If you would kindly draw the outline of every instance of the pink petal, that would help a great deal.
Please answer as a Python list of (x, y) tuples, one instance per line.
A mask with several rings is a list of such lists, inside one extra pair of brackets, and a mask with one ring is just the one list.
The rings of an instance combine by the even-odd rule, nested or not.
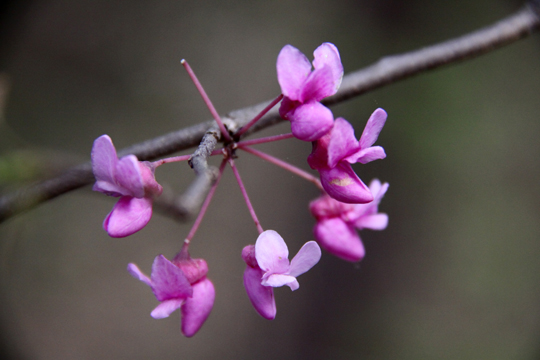
[(152, 283), (149, 277), (140, 270), (135, 264), (131, 263), (129, 263), (127, 269), (130, 274), (135, 278), (143, 282), (149, 286), (152, 286)]
[(341, 161), (334, 169), (320, 169), (319, 171), (322, 185), (329, 196), (341, 202), (348, 203), (367, 203), (373, 201), (373, 196), (367, 186), (361, 181), (353, 170), (350, 164)]
[(296, 281), (296, 278), (293, 276), (281, 274), (271, 274), (271, 275), (266, 278), (266, 280), (263, 276), (263, 279), (261, 283), (263, 286), (280, 287), (284, 285), (287, 285)]
[(105, 219), (102, 227), (108, 232), (109, 236), (117, 238), (128, 236), (142, 229), (149, 221), (152, 215), (152, 199), (144, 198), (140, 199), (127, 196), (122, 196), (114, 206), (112, 210)]
[(162, 194), (163, 189), (161, 185), (156, 181), (154, 173), (155, 169), (154, 165), (151, 163), (146, 161), (138, 162), (140, 172), (141, 174), (144, 191), (144, 196), (152, 196), (156, 197)]
[(337, 48), (334, 44), (330, 43), (324, 43), (314, 51), (314, 58), (313, 65), (315, 69), (319, 69), (325, 66), (331, 67), (332, 71), (332, 81), (334, 85), (334, 92), (329, 95), (333, 95), (338, 90), (341, 83), (344, 71), (340, 58), (339, 52)]
[(254, 268), (247, 265), (244, 275), (244, 285), (248, 296), (255, 310), (263, 317), (269, 320), (273, 320), (276, 315), (276, 306), (272, 287), (268, 286), (263, 286), (261, 283), (263, 272), (260, 268)]
[(143, 180), (140, 167), (139, 166), (139, 162), (134, 155), (129, 155), (120, 159), (116, 167), (116, 177), (117, 183), (129, 191), (131, 196), (141, 198), (144, 196), (144, 187)]
[(360, 230), (365, 228), (373, 230), (383, 230), (387, 228), (388, 222), (388, 215), (383, 213), (378, 213), (376, 214), (364, 216), (358, 219), (354, 224), (356, 228)]
[(94, 175), (97, 181), (103, 181), (115, 184), (115, 171), (118, 160), (115, 148), (110, 137), (107, 135), (102, 135), (95, 140), (93, 146), (91, 153), (92, 167)]
[(255, 245), (255, 255), (259, 266), (264, 272), (277, 273), (283, 273), (287, 272), (289, 268), (288, 249), (286, 244), (281, 236), (276, 232), (272, 230), (267, 230), (259, 235)]
[(333, 127), (333, 114), (327, 107), (316, 101), (312, 101), (297, 107), (294, 111), (288, 114), (288, 118), (291, 122), (291, 129), (294, 136), (299, 139), (305, 141), (314, 141), (325, 135)]
[(173, 312), (177, 309), (181, 307), (181, 306), (184, 301), (184, 299), (170, 299), (162, 302), (151, 312), (151, 316), (155, 319), (159, 319), (166, 318)]
[(366, 149), (361, 150), (354, 154), (344, 159), (346, 161), (350, 163), (354, 163), (358, 162), (364, 164), (368, 163), (375, 160), (384, 159), (386, 156), (385, 152), (383, 148), (379, 146), (373, 146), (375, 147), (370, 147)]
[(325, 194), (311, 202), (310, 201), (309, 207), (310, 211), (315, 218), (318, 219), (341, 216), (349, 213), (354, 211), (355, 207), (360, 206), (356, 204), (348, 204), (340, 202), (336, 200)]
[(316, 264), (317, 264), (321, 257), (321, 252), (320, 248), (315, 241), (310, 241), (303, 245), (303, 246), (291, 261), (289, 275), (296, 277), (306, 272), (312, 268)]
[(328, 146), (331, 138), (332, 130), (329, 130), (327, 133), (317, 140), (312, 143), (312, 153), (308, 156), (307, 161), (309, 165), (312, 169), (319, 169), (328, 167)]
[(291, 291), (294, 291), (298, 289), (299, 288), (299, 284), (297, 280), (295, 279), (294, 281), (286, 284), (286, 285), (290, 287)]
[(309, 75), (300, 94), (299, 101), (303, 103), (310, 101), (320, 101), (323, 99), (336, 93), (337, 90), (334, 82), (332, 70), (329, 66), (325, 65), (323, 67), (315, 70)]
[(162, 255), (160, 255), (155, 258), (152, 267), (151, 279), (152, 283), (152, 289), (156, 297), (159, 301), (163, 301), (171, 299), (184, 299), (192, 296), (193, 292), (193, 289), (181, 269), (176, 266)]
[(209, 279), (206, 278), (193, 285), (193, 297), (186, 299), (181, 308), (182, 315), (181, 328), (183, 334), (187, 337), (191, 337), (197, 333), (208, 317), (212, 309), (215, 298), (215, 291), (214, 286)]
[(360, 238), (354, 228), (346, 224), (345, 222), (338, 218), (333, 218), (320, 221), (314, 226), (314, 234), (316, 239), (322, 248), (330, 253), (348, 261), (354, 262), (359, 261), (365, 256), (365, 250)]
[(300, 92), (306, 79), (311, 71), (311, 64), (304, 54), (303, 54), (296, 48), (290, 45), (286, 45), (280, 52), (277, 59), (277, 73), (278, 79), (283, 95), (293, 100), (298, 100), (299, 98)]
[(379, 108), (373, 112), (368, 121), (365, 127), (361, 137), (359, 141), (360, 143), (361, 149), (366, 149), (374, 144), (378, 137), (385, 123), (387, 117), (387, 113), (383, 109)]
[(355, 139), (354, 130), (351, 124), (343, 118), (337, 118), (331, 131), (331, 136), (328, 145), (328, 167), (332, 168), (336, 166), (339, 161), (356, 152), (360, 149), (359, 142)]

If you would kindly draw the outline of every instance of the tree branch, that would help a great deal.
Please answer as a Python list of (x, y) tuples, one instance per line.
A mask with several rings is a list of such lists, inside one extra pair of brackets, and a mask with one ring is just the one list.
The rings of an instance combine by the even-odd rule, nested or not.
[[(445, 65), (481, 55), (525, 37), (540, 28), (540, 0), (534, 0), (518, 12), (490, 26), (460, 37), (428, 47), (407, 53), (383, 58), (371, 66), (346, 75), (339, 90), (335, 95), (324, 100), (324, 104), (333, 105), (375, 89), (419, 73)], [(0, 198), (0, 222), (40, 203), (93, 182), (94, 178), (91, 169), (91, 164), (87, 162), (68, 170), (57, 177), (34, 184)], [(139, 160), (153, 160), (169, 154), (196, 146), (215, 122), (210, 121), (179, 130), (132, 146), (120, 151), (119, 155), (135, 154)], [(194, 183), (188, 189), (182, 200), (174, 205), (181, 214), (186, 208), (190, 212), (196, 207), (199, 199), (203, 198), (211, 181), (208, 171), (204, 170)], [(233, 127), (238, 128), (246, 124), (264, 108), (270, 101), (232, 112), (223, 118), (229, 128)], [(273, 109), (246, 133), (249, 134), (270, 126), (281, 121), (277, 109)], [(201, 154), (196, 152), (194, 159)], [(196, 197), (188, 200), (194, 193)]]

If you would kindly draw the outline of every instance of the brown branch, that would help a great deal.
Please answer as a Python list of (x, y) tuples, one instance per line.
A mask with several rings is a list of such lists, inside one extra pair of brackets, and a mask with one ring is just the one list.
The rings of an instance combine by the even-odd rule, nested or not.
[[(325, 99), (324, 104), (329, 105), (336, 104), (375, 89), (419, 73), (445, 65), (481, 55), (525, 37), (540, 28), (540, 0), (534, 0), (521, 10), (510, 16), (490, 26), (461, 37), (415, 51), (383, 58), (373, 65), (349, 74), (344, 77), (340, 90), (333, 96)], [(93, 182), (94, 178), (91, 171), (90, 162), (75, 167), (52, 179), (46, 180), (24, 188), (0, 198), (0, 222), (40, 203)], [(134, 154), (141, 160), (152, 160), (182, 150), (196, 146), (200, 142), (204, 135), (216, 122), (209, 121), (197, 125), (176, 131), (122, 150), (119, 155)], [(238, 128), (244, 125), (266, 106), (270, 101), (255, 106), (231, 112), (227, 118), (227, 125)], [(247, 132), (252, 133), (281, 121), (275, 108)], [(208, 179), (202, 181), (207, 185), (201, 186), (202, 190), (207, 189)], [(205, 191), (198, 193), (198, 198), (203, 198)], [(191, 188), (199, 185), (191, 184)], [(183, 208), (177, 204), (177, 208)]]

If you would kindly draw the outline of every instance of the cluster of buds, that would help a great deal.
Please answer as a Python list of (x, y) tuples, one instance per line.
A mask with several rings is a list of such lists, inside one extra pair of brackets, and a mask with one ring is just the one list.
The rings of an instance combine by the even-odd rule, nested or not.
[[(373, 146), (386, 121), (386, 112), (379, 108), (371, 115), (359, 140), (355, 138), (353, 126), (342, 118), (334, 119), (332, 111), (322, 104), (321, 100), (336, 93), (343, 77), (343, 68), (337, 48), (332, 43), (324, 43), (315, 50), (313, 64), (297, 49), (288, 44), (281, 51), (277, 60), (277, 74), (282, 93), (266, 108), (245, 126), (234, 133), (229, 133), (187, 62), (182, 62), (217, 122), (224, 141), (224, 148), (211, 154), (224, 156), (215, 182), (212, 186), (191, 229), (177, 255), (171, 261), (161, 254), (155, 257), (150, 278), (131, 262), (127, 269), (132, 276), (150, 286), (159, 304), (150, 314), (157, 319), (166, 318), (179, 307), (182, 314), (181, 332), (188, 338), (196, 334), (210, 314), (215, 298), (215, 288), (207, 277), (208, 265), (204, 259), (191, 259), (188, 247), (202, 220), (227, 164), (232, 168), (259, 234), (255, 244), (245, 246), (242, 251), (242, 258), (246, 264), (244, 283), (247, 294), (256, 311), (266, 319), (274, 319), (277, 311), (272, 288), (287, 285), (294, 291), (299, 288), (297, 277), (311, 269), (321, 258), (321, 248), (347, 261), (357, 262), (364, 257), (365, 251), (357, 231), (362, 229), (383, 230), (388, 224), (388, 215), (378, 213), (378, 206), (389, 185), (375, 179), (367, 187), (353, 170), (351, 164), (369, 162), (387, 157), (382, 147)], [(274, 230), (264, 230), (260, 224), (234, 162), (237, 149), (250, 153), (292, 172), (315, 184), (321, 192), (321, 196), (310, 204), (309, 209), (317, 221), (314, 230), (315, 241), (307, 241), (290, 262), (288, 258), (288, 248), (282, 237)], [(103, 222), (103, 227), (111, 237), (126, 237), (142, 229), (151, 219), (153, 200), (162, 193), (162, 188), (155, 179), (154, 173), (157, 167), (166, 163), (189, 160), (190, 156), (179, 156), (151, 162), (140, 161), (132, 154), (119, 159), (110, 136), (104, 135), (95, 140), (91, 156), (96, 181), (93, 190), (120, 198)], [(319, 179), (305, 171), (250, 146), (293, 137), (313, 143), (313, 149), (307, 160), (310, 167), (319, 172)], [(237, 140), (260, 118), (281, 100), (279, 114), (291, 123), (291, 133), (265, 138), (243, 141)]]

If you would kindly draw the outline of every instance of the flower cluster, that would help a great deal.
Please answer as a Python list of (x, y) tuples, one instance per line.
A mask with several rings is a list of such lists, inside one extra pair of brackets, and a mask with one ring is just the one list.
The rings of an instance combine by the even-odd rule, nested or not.
[[(368, 188), (353, 170), (351, 164), (359, 163), (364, 164), (387, 157), (381, 146), (374, 146), (388, 116), (383, 109), (376, 109), (369, 119), (359, 140), (355, 138), (353, 126), (343, 118), (334, 118), (332, 111), (320, 102), (325, 98), (333, 95), (338, 91), (343, 75), (343, 68), (337, 47), (330, 43), (324, 43), (315, 50), (312, 64), (299, 50), (288, 44), (281, 51), (277, 60), (277, 74), (282, 94), (250, 122), (235, 133), (228, 131), (187, 62), (181, 61), (216, 120), (225, 140), (224, 149), (213, 151), (212, 155), (223, 155), (217, 179), (209, 191), (191, 230), (186, 237), (178, 254), (171, 261), (161, 254), (154, 258), (150, 278), (131, 262), (127, 269), (130, 274), (150, 287), (159, 303), (150, 315), (157, 319), (165, 318), (178, 309), (182, 309), (181, 331), (187, 338), (197, 333), (209, 316), (215, 300), (214, 284), (207, 278), (208, 266), (204, 259), (192, 259), (188, 249), (208, 207), (226, 166), (230, 165), (259, 234), (255, 244), (245, 246), (241, 254), (246, 266), (243, 278), (247, 295), (256, 311), (263, 317), (270, 320), (276, 317), (276, 309), (273, 288), (288, 285), (293, 291), (299, 288), (297, 277), (312, 268), (321, 259), (321, 248), (343, 259), (354, 262), (363, 259), (365, 251), (357, 231), (362, 229), (383, 230), (387, 225), (389, 216), (378, 212), (378, 206), (389, 186), (374, 179)], [(309, 209), (317, 221), (314, 230), (315, 241), (307, 241), (290, 262), (288, 258), (288, 248), (282, 237), (274, 230), (264, 230), (260, 224), (235, 164), (236, 150), (248, 152), (296, 174), (315, 184), (323, 192), (319, 198), (311, 202)], [(153, 175), (157, 167), (166, 163), (189, 160), (189, 155), (163, 159), (153, 162), (139, 161), (135, 155), (128, 155), (119, 159), (110, 136), (104, 135), (95, 140), (91, 154), (93, 170), (96, 180), (93, 190), (120, 198), (103, 222), (103, 227), (111, 237), (125, 237), (143, 229), (151, 218), (154, 199), (161, 195), (162, 189)], [(312, 142), (313, 149), (307, 160), (310, 167), (319, 172), (319, 179), (305, 171), (250, 146), (292, 137)], [(265, 138), (243, 141), (237, 140), (272, 107), (281, 101), (279, 114), (291, 123), (291, 133)]]

